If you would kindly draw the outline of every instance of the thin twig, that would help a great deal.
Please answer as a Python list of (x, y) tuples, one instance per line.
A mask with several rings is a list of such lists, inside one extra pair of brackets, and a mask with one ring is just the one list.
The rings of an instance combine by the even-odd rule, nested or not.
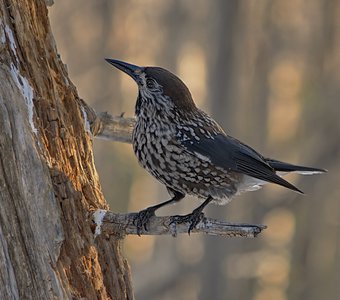
[(97, 138), (127, 143), (132, 143), (132, 133), (135, 123), (135, 118), (125, 118), (121, 115), (122, 116), (113, 116), (106, 112), (101, 113), (97, 113), (94, 122), (90, 123), (90, 127), (93, 135)]
[[(92, 219), (96, 226), (94, 229), (95, 235), (111, 235), (122, 236), (130, 234), (137, 235), (137, 229), (133, 222), (136, 216), (136, 213), (119, 214), (104, 210), (97, 210), (93, 215)], [(238, 223), (231, 223), (208, 218), (204, 218), (190, 233), (204, 233), (209, 235), (213, 235), (225, 237), (245, 237), (252, 238), (257, 236), (267, 226), (263, 225), (257, 225)], [(156, 216), (151, 218), (147, 228), (147, 230), (142, 229), (141, 235), (170, 235), (175, 236), (181, 233), (187, 233), (190, 225), (189, 223), (180, 223), (182, 224), (171, 223), (173, 218), (169, 216), (159, 217)]]

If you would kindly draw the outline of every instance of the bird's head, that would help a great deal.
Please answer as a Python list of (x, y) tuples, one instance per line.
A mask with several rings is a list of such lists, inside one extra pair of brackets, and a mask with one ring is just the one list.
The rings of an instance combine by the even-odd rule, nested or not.
[(124, 72), (134, 79), (138, 86), (139, 94), (136, 106), (136, 113), (137, 115), (144, 109), (161, 111), (174, 110), (180, 113), (189, 112), (196, 109), (196, 108), (189, 90), (183, 82), (176, 76), (170, 72), (160, 67), (141, 67), (117, 60), (111, 59), (106, 59), (107, 62)]

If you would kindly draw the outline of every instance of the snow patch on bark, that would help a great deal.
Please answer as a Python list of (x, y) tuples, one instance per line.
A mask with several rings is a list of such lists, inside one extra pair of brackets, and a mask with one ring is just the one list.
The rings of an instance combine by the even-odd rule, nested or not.
[(14, 81), (21, 92), (25, 100), (25, 103), (27, 107), (28, 111), (28, 116), (29, 122), (34, 133), (37, 134), (38, 131), (35, 127), (33, 119), (34, 106), (33, 101), (33, 89), (30, 85), (27, 79), (21, 75), (18, 69), (11, 63), (10, 67), (11, 71), (11, 75)]
[(5, 31), (8, 38), (10, 42), (10, 47), (12, 51), (12, 52), (16, 54), (16, 47), (17, 49), (16, 44), (14, 38), (14, 36), (11, 29), (10, 29), (8, 25), (5, 25)]
[(81, 110), (83, 115), (84, 125), (86, 132), (90, 134), (91, 136), (92, 134), (90, 124), (88, 120), (87, 114), (83, 106), (81, 106)]
[(8, 25), (5, 25), (4, 28), (5, 33), (4, 37), (1, 37), (1, 40), (4, 40), (4, 43), (6, 43), (6, 36), (7, 36), (11, 50), (13, 53), (15, 57), (17, 63), (19, 63), (16, 50), (17, 48), (15, 41), (14, 36), (12, 31)]
[(94, 237), (96, 237), (101, 234), (101, 228), (103, 221), (105, 215), (107, 211), (106, 210), (98, 209), (93, 215), (93, 220), (96, 225), (95, 234), (94, 232)]

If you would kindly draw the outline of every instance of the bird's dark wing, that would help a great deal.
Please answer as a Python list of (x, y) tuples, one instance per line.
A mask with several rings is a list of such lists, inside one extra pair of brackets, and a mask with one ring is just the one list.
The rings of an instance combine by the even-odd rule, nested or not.
[(197, 155), (206, 157), (215, 165), (225, 169), (241, 173), (258, 179), (277, 184), (301, 193), (301, 191), (291, 184), (276, 174), (274, 169), (268, 164), (262, 156), (253, 149), (232, 137), (220, 133), (211, 138), (206, 138), (201, 136), (199, 140), (189, 139), (190, 140), (181, 141), (181, 144), (190, 152)]

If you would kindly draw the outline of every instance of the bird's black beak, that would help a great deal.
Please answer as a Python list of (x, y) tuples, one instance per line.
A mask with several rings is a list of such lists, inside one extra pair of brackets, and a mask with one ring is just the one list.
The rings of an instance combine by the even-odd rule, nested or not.
[(134, 65), (121, 61), (113, 59), (110, 59), (106, 58), (105, 60), (112, 65), (130, 76), (134, 79), (137, 83), (138, 84), (140, 80), (140, 75), (142, 72), (143, 68), (138, 66)]

